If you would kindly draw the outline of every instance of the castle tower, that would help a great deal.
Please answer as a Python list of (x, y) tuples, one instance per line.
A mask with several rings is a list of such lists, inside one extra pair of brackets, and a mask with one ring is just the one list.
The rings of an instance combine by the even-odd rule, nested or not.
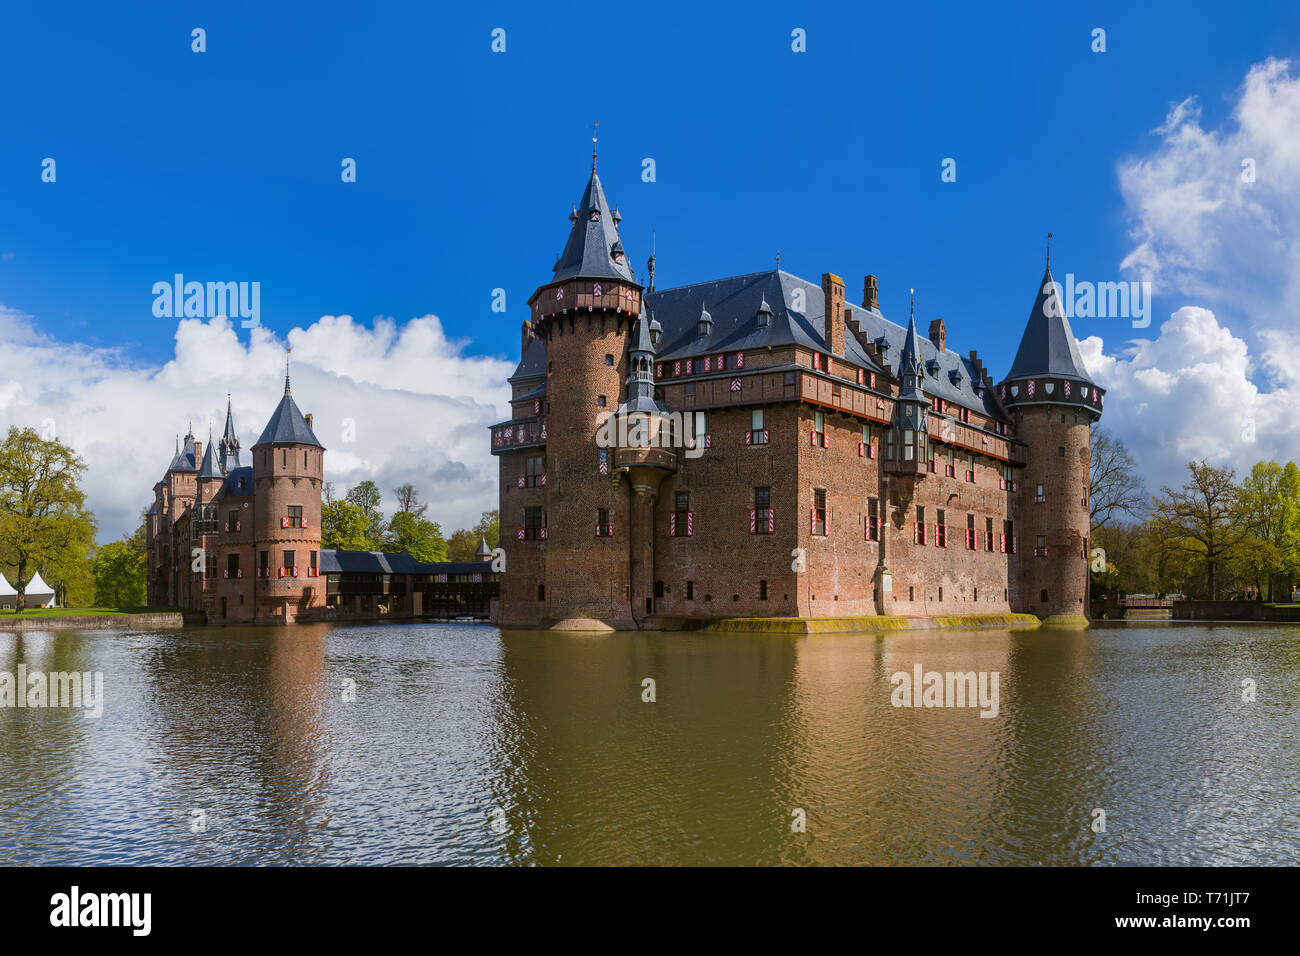
[(240, 443), (233, 424), (233, 416), (229, 394), (228, 396), (227, 416), (223, 435), (219, 447), (219, 464), (222, 472), (227, 473), (233, 469), (241, 466), (240, 455)]
[[(635, 281), (618, 234), (619, 213), (610, 209), (597, 173), (594, 151), (592, 171), (579, 207), (570, 214), (571, 232), (552, 276), (529, 300), (534, 334), (546, 343), (545, 395), (549, 411), (543, 529), (520, 527), (515, 546), (541, 550), (545, 556), (544, 589), (535, 596), (544, 603), (543, 619), (552, 624), (596, 620), (622, 627), (634, 627), (628, 552), (628, 503), (626, 491), (615, 485), (614, 448), (597, 445), (602, 422), (619, 406), (627, 371), (627, 345), (635, 321), (641, 313), (642, 286)], [(508, 527), (525, 522), (503, 512), (502, 521)], [(609, 475), (610, 481), (593, 481), (599, 475)]]
[(256, 587), (256, 616), (259, 621), (292, 622), (303, 610), (325, 605), (324, 579), (318, 578), (324, 449), (293, 399), (287, 368), (283, 398), (251, 451), (255, 497), (254, 528), (254, 548)]
[[(1101, 415), (1104, 392), (1090, 378), (1079, 352), (1048, 263), (1012, 367), (998, 388), (1000, 401), (1014, 417), (1017, 436), (1027, 443), (1027, 461), (1019, 486), (1021, 527), (1014, 532), (1017, 539), (1012, 588), (1012, 608), (1047, 618), (1087, 620), (1090, 459), (1089, 446), (1090, 427)], [(1014, 592), (1019, 585), (1019, 602)]]

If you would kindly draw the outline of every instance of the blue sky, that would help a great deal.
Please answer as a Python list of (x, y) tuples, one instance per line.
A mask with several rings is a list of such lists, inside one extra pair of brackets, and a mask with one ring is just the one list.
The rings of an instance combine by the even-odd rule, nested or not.
[[(1136, 332), (1125, 319), (1075, 319), (1074, 330), (1110, 393), (1108, 421), (1127, 439), (1156, 451), (1155, 487), (1193, 455), (1234, 457), (1235, 424), (1207, 446), (1202, 423), (1256, 402), (1268, 454), (1300, 454), (1300, 434), (1284, 425), (1300, 394), (1289, 376), (1300, 271), (1300, 135), (1299, 4), (1092, 3), (1087, 11), (1054, 4), (600, 4), (227, 4), (7, 4), (0, 14), (0, 354), (0, 426), (56, 418), (90, 461), (91, 499), (111, 536), (129, 529), (186, 421), (218, 418), (229, 390), (249, 444), (273, 405), (281, 360), (273, 353), (290, 331), (321, 423), (361, 416), (363, 440), (348, 448), (322, 423), (337, 482), (413, 480), (439, 492), (444, 525), (467, 525), (496, 498), (484, 427), (500, 414), (529, 294), (549, 277), (589, 171), (591, 123), (599, 118), (600, 171), (639, 276), (656, 232), (660, 288), (764, 269), (775, 263), (812, 281), (836, 271), (856, 302), (866, 273), (877, 274), (884, 313), (901, 320), (914, 285), (919, 321), (945, 317), (950, 348), (977, 349), (995, 378), (1008, 369), (1041, 277), (1045, 234), (1054, 231), (1053, 269), (1096, 281), (1158, 277), (1152, 326)], [(154, 317), (152, 287), (180, 272), (190, 280), (260, 282), (263, 330), (253, 333)], [(153, 450), (140, 475), (121, 473), (121, 444)], [(1260, 156), (1260, 183), (1247, 189), (1236, 183), (1241, 155)], [(384, 431), (383, 416), (422, 422), (423, 437)], [(1206, 388), (1223, 392), (1224, 409), (1193, 407)], [(343, 158), (356, 158), (358, 182), (340, 181)], [(41, 182), (43, 158), (56, 159), (57, 182)], [(191, 52), (192, 28), (205, 29), (207, 52)], [(943, 159), (956, 159), (957, 182), (940, 181)], [(506, 30), (506, 53), (491, 52), (493, 28)], [(507, 290), (507, 313), (491, 311), (495, 288)], [(791, 50), (793, 29), (805, 30), (807, 53)], [(1106, 52), (1091, 51), (1096, 27), (1106, 30)], [(641, 181), (645, 157), (656, 162), (656, 182)]]
[[(279, 334), (329, 313), (404, 318), (436, 312), (452, 337), (472, 337), (471, 352), (514, 356), (528, 293), (547, 278), (586, 175), (591, 121), (600, 118), (600, 167), (611, 199), (622, 207), (624, 241), (639, 270), (657, 231), (661, 287), (766, 268), (780, 248), (784, 267), (815, 281), (824, 270), (841, 273), (856, 298), (866, 271), (879, 275), (884, 309), (898, 316), (913, 285), (922, 317), (944, 316), (958, 348), (979, 347), (994, 371), (1005, 370), (1034, 295), (1046, 231), (1056, 232), (1056, 261), (1077, 274), (1112, 278), (1129, 246), (1114, 166), (1143, 143), (1172, 102), (1198, 93), (1211, 118), (1254, 60), (1295, 53), (1300, 7), (1281, 3), (1198, 12), (1192, 4), (1109, 4), (1085, 13), (1041, 4), (799, 5), (610, 4), (598, 6), (397, 4), (166, 4), (119, 9), (96, 4), (7, 6), (0, 38), (4, 138), (0, 167), (0, 302), (38, 317), (49, 334), (123, 348), (143, 360), (162, 361), (171, 351), (172, 325), (152, 316), (150, 286), (179, 272), (198, 280), (261, 281), (263, 322)], [(358, 183), (339, 181), (344, 156), (358, 159)], [(207, 30), (208, 53), (190, 52), (191, 27)], [(491, 312), (491, 289), (506, 288), (510, 313)], [(40, 183), (40, 161), (57, 160), (58, 183)], [(490, 30), (506, 28), (507, 53), (490, 52)], [(1091, 29), (1107, 30), (1107, 52), (1091, 53)], [(957, 159), (957, 182), (939, 181), (944, 157)], [(641, 182), (641, 159), (656, 159), (657, 182)], [(794, 27), (807, 30), (807, 53), (790, 50)]]

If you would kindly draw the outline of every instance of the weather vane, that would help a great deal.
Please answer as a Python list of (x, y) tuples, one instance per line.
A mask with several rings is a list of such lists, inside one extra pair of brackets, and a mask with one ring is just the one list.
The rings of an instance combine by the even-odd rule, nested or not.
[(592, 168), (594, 173), (596, 169), (597, 151), (596, 153), (597, 136), (599, 121), (597, 120), (593, 122), (593, 134), (592, 138), (593, 148), (592, 157), (593, 163)]
[(1047, 241), (1046, 258), (1047, 266), (1050, 267), (1050, 250), (1051, 240), (1053, 237), (1053, 233), (1049, 232), (1047, 235)]

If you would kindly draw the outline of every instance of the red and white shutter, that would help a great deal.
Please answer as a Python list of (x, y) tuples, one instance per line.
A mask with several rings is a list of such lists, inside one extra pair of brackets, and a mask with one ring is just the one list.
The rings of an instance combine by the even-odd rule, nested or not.
[(749, 532), (752, 536), (757, 533), (757, 509), (751, 508), (749, 510)]

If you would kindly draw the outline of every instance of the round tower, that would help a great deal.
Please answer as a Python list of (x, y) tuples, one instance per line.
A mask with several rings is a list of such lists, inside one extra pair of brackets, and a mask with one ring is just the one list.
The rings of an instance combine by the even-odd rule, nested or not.
[[(533, 330), (546, 344), (546, 402), (548, 409), (544, 528), (519, 527), (516, 544), (545, 552), (544, 592), (545, 620), (552, 625), (579, 626), (595, 620), (617, 627), (635, 627), (629, 576), (627, 495), (614, 482), (617, 429), (601, 428), (620, 404), (627, 367), (627, 348), (633, 325), (641, 310), (642, 286), (635, 281), (618, 234), (619, 213), (609, 208), (592, 156), (594, 166), (580, 206), (570, 213), (571, 231), (551, 281), (539, 288), (530, 299)], [(503, 514), (503, 527), (508, 529), (516, 523)]]
[(283, 398), (251, 451), (254, 493), (254, 553), (256, 584), (256, 617), (259, 622), (291, 623), (306, 609), (325, 606), (325, 579), (318, 577), (324, 449), (313, 433), (309, 419), (301, 413), (292, 396), (287, 368)]
[(1011, 370), (998, 387), (999, 399), (1015, 420), (1016, 436), (1026, 443), (1026, 465), (1018, 482), (1020, 525), (1016, 530), (1016, 559), (1012, 566), (1019, 588), (1019, 603), (1012, 586), (1012, 607), (1061, 623), (1087, 621), (1090, 514), (1090, 427), (1101, 415), (1104, 393), (1087, 374), (1048, 265)]

